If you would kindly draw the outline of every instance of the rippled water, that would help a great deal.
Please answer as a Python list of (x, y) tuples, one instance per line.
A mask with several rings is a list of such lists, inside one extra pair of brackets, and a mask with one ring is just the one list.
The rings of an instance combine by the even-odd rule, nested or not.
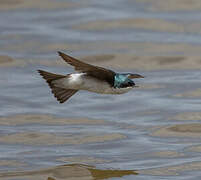
[[(179, 32), (159, 31), (143, 28), (129, 28), (131, 27), (94, 30), (90, 29), (84, 30), (75, 26), (93, 21), (116, 20), (127, 18), (156, 18), (176, 23), (198, 23), (201, 15), (199, 10), (181, 11), (150, 11), (151, 4), (124, 0), (109, 0), (100, 1), (95, 0), (91, 1), (84, 1), (72, 8), (46, 9), (28, 8), (0, 11), (0, 54), (9, 56), (22, 61), (33, 59), (33, 63), (23, 66), (1, 67), (0, 72), (0, 135), (0, 168), (1, 172), (9, 171), (38, 170), (59, 165), (75, 163), (92, 165), (100, 169), (127, 170), (134, 170), (138, 172), (138, 176), (130, 175), (122, 177), (118, 174), (110, 177), (116, 179), (168, 179), (196, 179), (200, 177), (201, 163), (200, 152), (201, 128), (199, 123), (201, 119), (200, 106), (201, 102), (200, 83), (201, 71), (187, 67), (183, 70), (172, 69), (147, 71), (131, 67), (129, 71), (138, 72), (147, 78), (136, 80), (137, 85), (142, 86), (124, 95), (101, 95), (80, 91), (66, 103), (60, 104), (54, 99), (49, 89), (36, 70), (41, 69), (65, 74), (73, 71), (70, 67), (39, 65), (40, 59), (50, 59), (58, 62), (56, 50), (64, 50), (74, 56), (98, 54), (133, 53), (147, 55), (151, 54), (156, 56), (194, 54), (188, 49), (163, 52), (155, 51), (151, 53), (144, 50), (138, 51), (130, 45), (126, 48), (103, 47), (105, 42), (118, 43), (132, 43), (169, 44), (185, 44), (192, 46), (199, 47), (201, 43), (201, 34), (197, 32)], [(57, 123), (61, 118), (72, 119), (88, 119), (93, 122), (87, 123), (80, 122), (76, 123)], [(93, 43), (103, 43), (101, 48), (93, 47)], [(41, 115), (53, 116), (52, 122)], [(122, 68), (118, 71), (128, 71), (128, 69)], [(76, 47), (66, 46), (74, 43)], [(40, 117), (43, 122), (36, 122)], [(31, 116), (23, 118), (24, 114)], [(98, 123), (100, 119), (105, 122)], [(17, 115), (23, 115), (19, 119)], [(86, 42), (86, 47), (82, 45)], [(22, 118), (23, 122), (19, 123)]]

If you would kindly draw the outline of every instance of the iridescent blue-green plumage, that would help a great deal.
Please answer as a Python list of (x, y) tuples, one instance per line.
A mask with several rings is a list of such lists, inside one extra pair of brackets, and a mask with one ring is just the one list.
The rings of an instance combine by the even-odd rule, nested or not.
[(132, 80), (128, 78), (129, 74), (122, 74), (116, 73), (115, 77), (114, 78), (114, 87), (117, 88), (122, 88), (132, 86), (136, 85), (135, 84)]

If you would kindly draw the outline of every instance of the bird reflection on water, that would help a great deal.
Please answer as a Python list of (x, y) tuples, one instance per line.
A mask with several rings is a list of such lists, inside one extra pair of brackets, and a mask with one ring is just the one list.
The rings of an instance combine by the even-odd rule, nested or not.
[(0, 178), (2, 179), (6, 178), (4, 179), (10, 178), (8, 179), (12, 180), (12, 176), (14, 179), (19, 178), (23, 180), (31, 178), (41, 180), (58, 180), (77, 179), (81, 180), (88, 179), (101, 180), (110, 178), (121, 177), (129, 175), (138, 175), (137, 171), (131, 170), (124, 170), (104, 169), (106, 170), (101, 169), (97, 169), (93, 166), (91, 166), (80, 164), (67, 164), (65, 165), (57, 166), (57, 167), (39, 170), (34, 171), (14, 172), (0, 173)]

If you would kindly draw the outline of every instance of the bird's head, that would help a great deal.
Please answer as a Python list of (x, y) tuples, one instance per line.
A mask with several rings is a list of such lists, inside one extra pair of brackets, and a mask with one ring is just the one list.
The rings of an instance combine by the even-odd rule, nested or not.
[(114, 81), (114, 87), (117, 88), (121, 88), (134, 87), (135, 85), (134, 81), (131, 79), (138, 78), (144, 78), (144, 77), (138, 74), (127, 73), (121, 74), (117, 73), (115, 76)]

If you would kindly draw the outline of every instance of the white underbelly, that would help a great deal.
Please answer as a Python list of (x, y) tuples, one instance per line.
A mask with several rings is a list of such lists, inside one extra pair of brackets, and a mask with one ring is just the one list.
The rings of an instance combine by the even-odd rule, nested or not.
[(132, 89), (132, 87), (122, 88), (118, 88), (110, 87), (112, 86), (108, 83), (104, 81), (98, 80), (95, 78), (88, 76), (87, 77), (85, 73), (79, 73), (75, 74), (71, 74), (70, 77), (65, 78), (57, 80), (54, 81), (55, 86), (67, 89), (85, 90), (97, 93), (104, 94), (122, 94), (127, 92)]

